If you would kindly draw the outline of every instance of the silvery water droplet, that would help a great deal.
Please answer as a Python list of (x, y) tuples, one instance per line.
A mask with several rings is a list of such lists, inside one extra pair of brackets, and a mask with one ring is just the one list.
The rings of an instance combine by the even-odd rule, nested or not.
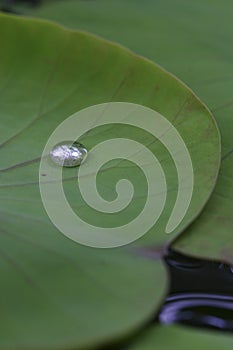
[(68, 167), (73, 167), (78, 166), (86, 159), (88, 151), (87, 150), (83, 145), (78, 142), (62, 142), (54, 146), (50, 153), (50, 156), (53, 162), (61, 166)]

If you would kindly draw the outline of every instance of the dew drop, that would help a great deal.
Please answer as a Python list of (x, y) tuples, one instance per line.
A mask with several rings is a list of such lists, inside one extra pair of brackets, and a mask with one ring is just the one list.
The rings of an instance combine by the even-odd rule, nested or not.
[(50, 156), (53, 162), (60, 166), (69, 167), (74, 167), (78, 166), (86, 159), (88, 151), (87, 150), (81, 143), (77, 142), (61, 142), (53, 147), (53, 148), (50, 152)]

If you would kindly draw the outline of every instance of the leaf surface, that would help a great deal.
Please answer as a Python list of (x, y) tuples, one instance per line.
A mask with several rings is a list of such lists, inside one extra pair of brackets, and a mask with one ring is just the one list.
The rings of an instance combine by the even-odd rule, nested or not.
[(171, 0), (161, 1), (146, 0), (142, 6), (141, 0), (129, 1), (100, 0), (95, 2), (70, 0), (69, 4), (65, 1), (48, 1), (36, 11), (32, 11), (34, 15), (55, 20), (70, 27), (89, 31), (118, 42), (128, 47), (134, 51), (155, 61), (179, 77), (197, 93), (209, 107), (214, 114), (221, 134), (222, 144), (222, 164), (216, 188), (208, 204), (199, 219), (177, 240), (173, 246), (177, 251), (197, 257), (215, 259), (233, 263), (233, 215), (233, 183), (232, 174), (233, 140), (232, 136), (233, 120), (233, 101), (232, 97), (233, 83), (232, 73), (233, 69), (232, 23), (233, 9), (231, 0), (224, 0), (221, 4), (218, 0), (176, 1)]
[[(1, 262), (1, 329), (0, 346), (3, 350), (14, 349), (42, 349), (91, 348), (135, 331), (151, 318), (158, 308), (167, 289), (167, 276), (163, 265), (140, 256), (132, 246), (109, 250), (97, 250), (81, 246), (63, 236), (51, 223), (42, 205), (38, 183), (39, 172), (40, 157), (46, 142), (52, 131), (71, 114), (85, 107), (111, 101), (125, 101), (144, 105), (158, 111), (174, 124), (186, 142), (193, 160), (195, 180), (194, 194), (188, 213), (176, 231), (169, 237), (164, 234), (164, 228), (170, 214), (176, 195), (177, 180), (173, 163), (164, 147), (154, 140), (150, 134), (138, 129), (129, 130), (121, 126), (109, 129), (103, 128), (83, 136), (82, 142), (90, 148), (103, 138), (127, 134), (148, 146), (157, 155), (165, 169), (171, 194), (161, 218), (148, 235), (148, 241), (163, 243), (180, 232), (194, 219), (204, 205), (214, 186), (219, 164), (219, 135), (212, 115), (193, 93), (179, 81), (159, 67), (118, 46), (84, 33), (67, 30), (51, 23), (2, 15), (0, 19), (1, 43), (0, 70), (1, 92), (0, 98), (1, 134), (1, 188), (1, 236), (0, 258)], [(127, 166), (127, 176), (140, 185), (135, 193), (135, 209), (124, 216), (123, 220), (131, 218), (143, 205), (142, 201), (145, 196), (142, 174), (133, 166)], [(110, 166), (100, 179), (100, 190), (108, 200), (113, 197), (113, 186), (125, 170), (123, 165), (116, 168), (115, 176)], [(76, 184), (73, 169), (64, 169), (65, 189), (71, 203), (82, 206), (81, 199), (74, 190)], [(93, 218), (99, 220), (96, 213)], [(206, 166), (206, 156), (209, 160)]]

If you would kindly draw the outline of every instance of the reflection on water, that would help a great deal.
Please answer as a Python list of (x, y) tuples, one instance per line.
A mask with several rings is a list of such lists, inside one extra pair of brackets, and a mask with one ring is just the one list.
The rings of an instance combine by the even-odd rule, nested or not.
[(222, 330), (233, 331), (233, 270), (231, 266), (221, 263), (202, 260), (187, 257), (183, 255), (170, 251), (165, 258), (166, 263), (170, 274), (170, 291), (159, 313), (158, 320), (162, 323), (170, 324), (173, 323), (178, 323), (195, 326), (212, 328)]

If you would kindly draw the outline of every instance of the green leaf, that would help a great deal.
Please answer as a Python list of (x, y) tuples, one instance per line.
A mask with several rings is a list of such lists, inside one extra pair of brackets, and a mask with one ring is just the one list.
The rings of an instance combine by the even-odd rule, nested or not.
[(129, 350), (160, 350), (164, 349), (169, 350), (179, 349), (180, 350), (186, 350), (188, 346), (189, 350), (197, 350), (195, 349), (204, 350), (219, 350), (220, 348), (224, 350), (228, 350), (232, 348), (233, 340), (233, 336), (226, 334), (217, 334), (213, 332), (200, 330), (177, 326), (156, 326), (146, 331), (136, 338), (137, 342), (132, 344), (129, 348)]
[(48, 223), (43, 223), (27, 216), (23, 218), (13, 213), (4, 217), (1, 232), (1, 248), (0, 252), (1, 270), (1, 326), (0, 349), (4, 350), (13, 349), (67, 349), (92, 348), (107, 342), (132, 333), (142, 326), (156, 311), (166, 290), (166, 276), (165, 269), (161, 263), (149, 261), (138, 257), (130, 251), (108, 250), (100, 250), (81, 247), (74, 244), (51, 228)]
[(232, 23), (233, 9), (231, 0), (223, 0), (220, 4), (219, 0), (175, 1), (171, 0), (159, 1), (148, 0), (142, 4), (140, 0), (131, 1), (123, 0), (100, 0), (95, 2), (70, 0), (69, 3), (65, 1), (48, 1), (36, 11), (32, 15), (53, 19), (70, 27), (87, 30), (124, 44), (136, 52), (156, 61), (185, 81), (208, 105), (215, 115), (222, 137), (222, 162), (220, 174), (215, 191), (203, 213), (190, 229), (176, 241), (173, 247), (180, 252), (202, 258), (210, 258), (233, 263), (233, 237), (232, 233), (233, 225), (233, 187), (232, 172), (233, 142), (232, 133), (233, 121), (232, 117), (233, 109), (232, 97), (233, 83), (232, 75), (233, 65), (232, 57), (233, 53), (232, 38)]
[[(51, 23), (1, 15), (0, 20), (1, 42), (0, 70), (1, 92), (0, 98), (1, 134), (1, 205), (0, 209), (1, 221), (0, 250), (1, 268), (1, 325), (0, 348), (4, 350), (11, 349), (53, 349), (93, 347), (134, 332), (150, 319), (159, 306), (166, 291), (166, 272), (161, 262), (148, 261), (131, 246), (125, 248), (108, 250), (98, 250), (80, 246), (65, 237), (52, 225), (42, 205), (38, 183), (40, 157), (48, 138), (55, 128), (71, 114), (87, 106), (110, 101), (123, 101), (141, 104), (158, 111), (174, 124), (186, 143), (193, 161), (195, 181), (193, 198), (188, 212), (183, 221), (171, 237), (177, 234), (200, 212), (214, 186), (219, 164), (219, 135), (214, 121), (209, 111), (190, 90), (175, 78), (154, 64), (131, 53), (123, 48), (87, 34), (67, 30)], [(168, 187), (171, 191), (177, 188), (177, 179), (174, 165), (167, 151), (149, 134), (137, 129), (132, 130), (119, 126), (111, 129), (103, 128), (83, 136), (83, 142), (91, 147), (103, 137), (125, 135), (131, 133), (131, 137), (148, 146), (160, 159), (168, 180)], [(169, 200), (161, 219), (149, 235), (153, 242), (166, 242), (170, 237), (164, 234), (164, 229), (176, 197), (175, 193), (168, 194)], [(112, 198), (112, 186), (117, 177), (121, 176), (124, 167), (119, 166), (114, 176), (110, 166), (104, 174), (99, 188), (107, 198)], [(74, 189), (76, 184), (73, 169), (65, 169), (64, 176), (67, 181), (64, 186), (72, 205), (76, 200), (82, 204)], [(136, 167), (128, 167), (127, 176), (140, 184), (136, 198), (144, 198), (141, 174), (136, 172)], [(140, 199), (136, 204), (136, 211), (142, 204)], [(110, 180), (110, 187), (105, 183)]]

